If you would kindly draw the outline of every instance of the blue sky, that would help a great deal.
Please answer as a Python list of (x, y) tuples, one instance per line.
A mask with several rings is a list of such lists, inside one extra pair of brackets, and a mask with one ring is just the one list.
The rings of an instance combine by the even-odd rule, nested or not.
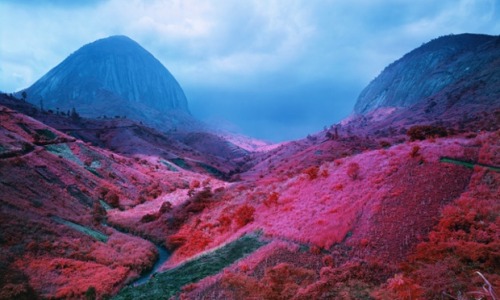
[(27, 87), (81, 46), (100, 38), (118, 34), (126, 35), (135, 40), (159, 59), (177, 79), (187, 95), (191, 111), (196, 117), (227, 129), (270, 141), (278, 141), (301, 138), (349, 116), (360, 91), (390, 63), (425, 42), (442, 35), (466, 32), (492, 34), (500, 34), (500, 0), (314, 0), (284, 0), (280, 1), (250, 0), (233, 1), (227, 0), (130, 0), (86, 1), (0, 0), (0, 91), (11, 92)]

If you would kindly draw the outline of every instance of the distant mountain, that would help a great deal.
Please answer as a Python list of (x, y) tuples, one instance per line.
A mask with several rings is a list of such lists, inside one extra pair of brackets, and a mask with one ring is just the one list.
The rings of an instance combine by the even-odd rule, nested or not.
[(79, 49), (50, 71), (26, 90), (28, 101), (37, 105), (42, 105), (46, 109), (66, 111), (74, 107), (84, 117), (99, 117), (105, 115), (109, 117), (122, 116), (132, 119), (145, 122), (156, 127), (174, 127), (179, 123), (188, 123), (192, 121), (184, 92), (176, 80), (166, 68), (151, 54), (134, 41), (125, 36), (112, 36), (86, 45)]
[[(462, 104), (473, 105), (471, 104), (489, 105), (498, 104), (498, 96), (500, 96), (500, 36), (495, 36), (472, 34), (460, 34), (445, 36), (435, 39), (410, 52), (390, 65), (361, 92), (354, 109), (356, 114), (365, 114), (376, 109), (386, 107), (401, 107), (406, 108), (426, 102), (431, 106), (438, 104), (444, 104), (447, 109)], [(436, 98), (437, 101), (433, 103), (432, 98)]]

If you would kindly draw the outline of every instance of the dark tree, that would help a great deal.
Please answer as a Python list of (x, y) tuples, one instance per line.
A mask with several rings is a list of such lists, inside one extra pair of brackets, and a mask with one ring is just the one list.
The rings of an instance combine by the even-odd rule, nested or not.
[(77, 113), (75, 108), (73, 107), (71, 111), (71, 117), (74, 121), (78, 121), (80, 118), (79, 114)]

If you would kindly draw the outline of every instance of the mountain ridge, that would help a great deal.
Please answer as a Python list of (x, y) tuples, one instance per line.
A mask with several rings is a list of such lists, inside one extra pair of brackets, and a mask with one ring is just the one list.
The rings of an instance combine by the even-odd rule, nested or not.
[[(450, 35), (437, 38), (411, 51), (385, 68), (360, 94), (354, 108), (354, 114), (365, 114), (378, 108), (387, 107), (409, 107), (437, 94), (450, 86), (463, 84), (464, 79), (470, 86), (477, 82), (487, 86), (477, 90), (480, 92), (500, 94), (497, 87), (500, 81), (500, 58), (500, 36), (495, 36), (472, 34), (461, 34), (457, 35)], [(492, 104), (494, 97), (488, 97), (488, 101), (480, 103)], [(474, 98), (470, 99), (465, 99), (464, 103), (474, 102)]]

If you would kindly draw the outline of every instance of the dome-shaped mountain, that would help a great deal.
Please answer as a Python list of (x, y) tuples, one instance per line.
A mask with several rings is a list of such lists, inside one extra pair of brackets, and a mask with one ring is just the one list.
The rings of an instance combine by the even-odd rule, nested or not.
[(461, 103), (474, 104), (495, 104), (500, 94), (500, 36), (495, 36), (472, 34), (459, 34), (446, 36), (435, 39), (410, 52), (390, 65), (361, 92), (354, 109), (354, 113), (363, 114), (382, 107), (409, 107), (423, 102), (436, 95), (441, 99), (446, 99), (448, 106)]
[(165, 122), (171, 125), (176, 122), (165, 115), (173, 113), (181, 118), (189, 118), (189, 112), (185, 95), (179, 84), (166, 68), (151, 54), (134, 41), (125, 36), (112, 36), (83, 46), (50, 71), (26, 90), (28, 101), (38, 105), (42, 102), (46, 109), (58, 109), (66, 111), (74, 107), (82, 115), (87, 117), (112, 116), (125, 116), (129, 118), (146, 122), (152, 125), (162, 126)]

